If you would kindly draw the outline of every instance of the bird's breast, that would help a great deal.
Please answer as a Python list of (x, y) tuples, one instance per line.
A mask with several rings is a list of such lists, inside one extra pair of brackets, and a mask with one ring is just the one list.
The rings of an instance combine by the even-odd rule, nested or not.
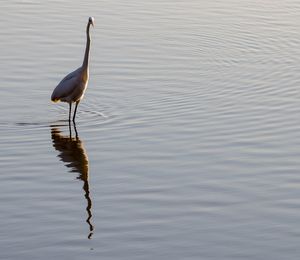
[(83, 83), (87, 84), (89, 77), (89, 71), (88, 70), (84, 70), (82, 74), (82, 79)]

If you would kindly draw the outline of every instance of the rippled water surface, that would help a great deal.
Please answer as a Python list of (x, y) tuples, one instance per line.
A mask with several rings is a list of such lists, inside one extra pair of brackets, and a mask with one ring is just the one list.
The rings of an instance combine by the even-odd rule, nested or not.
[[(137, 1), (54, 1), (21, 0), (2, 2), (0, 10), (0, 88), (1, 92), (0, 113), (0, 259), (7, 259), (263, 259), (300, 259), (300, 89), (300, 2), (295, 0), (279, 1), (211, 1), (197, 0), (183, 1), (171, 0)], [(62, 77), (82, 64), (85, 45), (85, 28), (88, 16), (95, 16), (95, 28), (91, 29), (92, 38), (89, 86), (84, 99), (79, 106), (76, 126), (67, 124), (68, 105), (64, 103), (52, 104), (49, 96)]]

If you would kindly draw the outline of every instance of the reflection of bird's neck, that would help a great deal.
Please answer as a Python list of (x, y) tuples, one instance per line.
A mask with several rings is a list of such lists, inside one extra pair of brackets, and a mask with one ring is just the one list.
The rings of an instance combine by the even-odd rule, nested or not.
[(86, 31), (87, 39), (85, 52), (84, 59), (82, 67), (85, 75), (86, 77), (86, 81), (88, 78), (88, 66), (89, 60), (90, 44), (90, 32), (89, 34), (90, 27), (90, 23), (88, 23), (87, 26)]
[(83, 179), (84, 182), (83, 189), (85, 192), (85, 197), (87, 201), (87, 205), (86, 209), (88, 216), (86, 220), (87, 224), (88, 222), (90, 232), (88, 236), (88, 237), (90, 240), (93, 234), (94, 227), (91, 222), (92, 214), (91, 210), (92, 208), (92, 201), (90, 197), (89, 187), (89, 183), (87, 179), (85, 180)]

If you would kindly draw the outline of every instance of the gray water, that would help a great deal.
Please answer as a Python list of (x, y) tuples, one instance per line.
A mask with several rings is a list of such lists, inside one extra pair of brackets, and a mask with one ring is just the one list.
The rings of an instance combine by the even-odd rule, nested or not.
[[(2, 1), (0, 5), (0, 94), (0, 259), (231, 259), (300, 259), (300, 124), (299, 120), (300, 108), (300, 2), (295, 0), (279, 1), (208, 1), (200, 0), (180, 1), (176, 0), (130, 1), (53, 1), (21, 0), (17, 1)], [(64, 103), (52, 104), (49, 96), (62, 77), (82, 64), (85, 45), (85, 28), (88, 16), (95, 16), (95, 28), (91, 29), (92, 38), (89, 87), (78, 109), (76, 128), (67, 124), (68, 105)]]

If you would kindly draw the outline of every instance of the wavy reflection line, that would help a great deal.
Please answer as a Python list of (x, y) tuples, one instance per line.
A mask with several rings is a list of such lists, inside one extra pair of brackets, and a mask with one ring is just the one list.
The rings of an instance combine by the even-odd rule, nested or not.
[(92, 201), (90, 196), (89, 185), (89, 165), (87, 153), (84, 147), (83, 143), (80, 139), (75, 125), (74, 123), (75, 137), (72, 137), (72, 128), (70, 123), (69, 126), (69, 136), (62, 135), (60, 130), (57, 126), (51, 125), (51, 135), (53, 146), (59, 153), (58, 157), (60, 158), (60, 161), (64, 162), (66, 167), (70, 168), (70, 172), (76, 172), (80, 175), (76, 178), (83, 181), (84, 196), (87, 202), (87, 206), (86, 209), (88, 217), (87, 217), (86, 221), (89, 226), (89, 230), (88, 239), (92, 238), (94, 227), (91, 222), (92, 216)]

